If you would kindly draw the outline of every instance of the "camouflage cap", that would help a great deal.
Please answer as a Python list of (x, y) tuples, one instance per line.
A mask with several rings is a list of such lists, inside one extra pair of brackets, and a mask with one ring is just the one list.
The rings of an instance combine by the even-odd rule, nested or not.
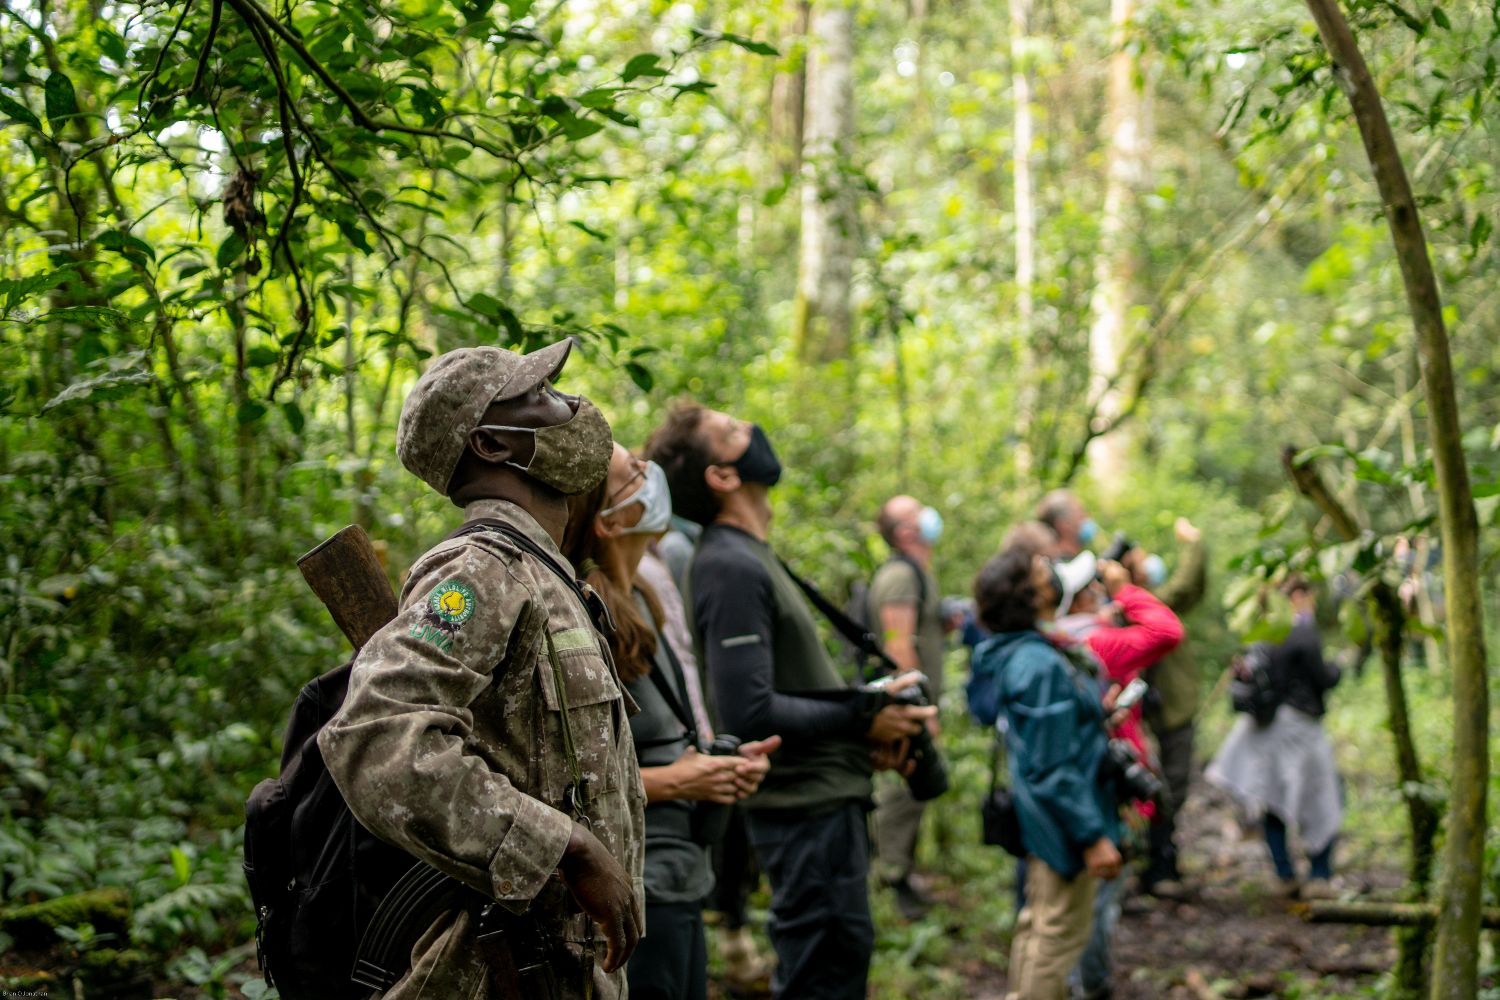
[(573, 340), (568, 338), (526, 355), (495, 347), (460, 348), (435, 357), (404, 402), (397, 430), (397, 455), (404, 467), (444, 495), (467, 445), (468, 434), (481, 422), (489, 404), (518, 397), (561, 372), (570, 352)]

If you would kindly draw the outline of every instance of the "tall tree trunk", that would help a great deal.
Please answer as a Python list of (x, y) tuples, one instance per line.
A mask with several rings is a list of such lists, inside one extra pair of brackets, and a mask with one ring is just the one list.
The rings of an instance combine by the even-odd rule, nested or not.
[[(1120, 384), (1122, 355), (1132, 336), (1129, 325), (1135, 267), (1133, 207), (1145, 176), (1150, 140), (1145, 94), (1138, 84), (1141, 74), (1140, 59), (1128, 43), (1137, 0), (1111, 0), (1112, 31), (1107, 90), (1106, 125), (1108, 137), (1105, 196), (1095, 277), (1089, 345), (1092, 399), (1096, 401), (1094, 421), (1103, 425), (1117, 424), (1123, 405), (1123, 392)], [(1108, 492), (1123, 481), (1126, 443), (1117, 432), (1095, 438), (1089, 445), (1089, 461), (1097, 482)]]
[(1030, 476), (1034, 463), (1031, 439), (1031, 425), (1038, 396), (1034, 316), (1036, 218), (1032, 172), (1032, 154), (1034, 142), (1034, 120), (1032, 103), (1033, 61), (1029, 50), (1030, 28), (1033, 0), (1010, 0), (1010, 53), (1014, 109), (1013, 138), (1016, 316), (1016, 355), (1019, 369), (1017, 377), (1019, 387), (1015, 417), (1017, 442), (1015, 453), (1017, 472), (1023, 477)]
[(852, 74), (853, 52), (853, 10), (832, 0), (812, 13), (809, 43), (802, 196), (802, 215), (798, 281), (794, 318), (794, 340), (801, 358), (825, 363), (847, 356), (850, 347), (852, 322), (850, 305), (853, 263), (856, 251), (856, 205), (848, 174), (854, 123)]
[[(1406, 615), (1396, 590), (1378, 576), (1369, 590), (1368, 606), (1381, 662), (1396, 771), (1406, 806), (1410, 840), (1406, 894), (1413, 903), (1424, 903), (1429, 895), (1440, 814), (1437, 806), (1424, 794), (1425, 777), (1412, 733), (1401, 662), (1406, 639)], [(1288, 447), (1283, 453), (1283, 465), (1295, 487), (1322, 510), (1342, 539), (1355, 542), (1362, 534), (1360, 523), (1332, 492), (1311, 462), (1300, 465), (1295, 462), (1296, 448)], [(1393, 973), (1395, 998), (1410, 1000), (1420, 995), (1426, 982), (1426, 960), (1432, 934), (1431, 924), (1413, 924), (1396, 930), (1398, 957)]]
[(1453, 679), (1455, 733), (1450, 807), (1431, 994), (1433, 1000), (1470, 1000), (1478, 994), (1478, 963), (1487, 803), (1489, 698), (1477, 552), (1477, 521), (1462, 444), (1449, 347), (1440, 300), (1417, 207), (1376, 86), (1336, 0), (1306, 0), (1334, 65), (1334, 78), (1349, 97), (1388, 220), (1417, 336), (1437, 481), (1447, 607), (1446, 638)]
[[(804, 53), (792, 71), (775, 74), (772, 81), (769, 130), (775, 159), (782, 176), (790, 178), (798, 174), (802, 166), (807, 79), (807, 58)], [(793, 25), (783, 44), (783, 50), (800, 51), (807, 40), (811, 7), (809, 0), (799, 0), (795, 8)]]

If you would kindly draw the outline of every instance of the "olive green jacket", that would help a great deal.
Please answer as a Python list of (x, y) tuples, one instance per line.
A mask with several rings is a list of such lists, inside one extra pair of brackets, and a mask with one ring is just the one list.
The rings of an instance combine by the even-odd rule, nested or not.
[[(1201, 704), (1201, 684), (1196, 660), (1191, 651), (1189, 642), (1184, 641), (1149, 669), (1147, 677), (1158, 694), (1159, 704), (1146, 718), (1157, 734), (1181, 728), (1192, 721)], [(1207, 585), (1207, 551), (1205, 543), (1200, 541), (1183, 546), (1178, 566), (1167, 582), (1155, 592), (1156, 596), (1182, 619), (1203, 599)]]
[[(327, 767), (358, 821), (379, 836), (570, 942), (555, 966), (566, 997), (587, 995), (581, 943), (591, 934), (603, 938), (576, 909), (556, 870), (573, 828), (566, 797), (573, 778), (560, 723), (562, 707), (545, 633), (557, 655), (576, 754), (589, 799), (586, 814), (592, 830), (631, 876), (641, 901), (644, 790), (628, 725), (627, 705), (609, 654), (575, 593), (540, 561), (497, 532), (482, 532), (441, 542), (413, 564), (397, 617), (360, 649), (344, 706), (318, 736)], [(439, 918), (413, 949), (413, 970), (384, 994), (388, 1000), (491, 1000), (486, 968), (476, 949), (472, 914), (452, 910)], [(465, 519), (499, 518), (511, 523), (567, 567), (551, 538), (522, 508), (506, 502), (486, 499), (468, 506)], [(606, 977), (595, 965), (591, 996), (608, 999), (625, 993), (623, 972)]]

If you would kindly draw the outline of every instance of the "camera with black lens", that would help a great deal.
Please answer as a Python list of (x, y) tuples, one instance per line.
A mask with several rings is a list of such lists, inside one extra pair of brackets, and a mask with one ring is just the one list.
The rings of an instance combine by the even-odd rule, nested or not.
[[(908, 760), (914, 762), (914, 766), (905, 779), (914, 800), (924, 802), (937, 798), (949, 789), (949, 780), (944, 759), (932, 739), (931, 733), (924, 723), (917, 733), (909, 738)], [(861, 691), (882, 696), (884, 705), (930, 706), (932, 702), (927, 692), (927, 678), (921, 674), (918, 682), (893, 693), (888, 689), (901, 675), (893, 674), (863, 685)]]
[(1136, 547), (1136, 543), (1123, 531), (1117, 531), (1110, 544), (1099, 556), (1100, 561), (1109, 561), (1120, 562), (1132, 550)]
[(1106, 760), (1109, 776), (1114, 784), (1117, 798), (1121, 801), (1156, 801), (1164, 789), (1162, 781), (1141, 758), (1135, 746), (1126, 740), (1115, 738), (1108, 741)]
[[(731, 805), (706, 801), (698, 801), (693, 804), (691, 820), (691, 837), (694, 843), (705, 845), (715, 844), (723, 838), (729, 822)], [(710, 741), (699, 745), (700, 753), (710, 756), (737, 756), (742, 742), (740, 738), (727, 734), (718, 734)]]

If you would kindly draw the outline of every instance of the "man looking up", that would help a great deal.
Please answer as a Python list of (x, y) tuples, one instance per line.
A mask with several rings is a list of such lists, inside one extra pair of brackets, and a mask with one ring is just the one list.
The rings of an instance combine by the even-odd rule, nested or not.
[(752, 741), (780, 733), (784, 742), (761, 789), (745, 801), (749, 836), (770, 880), (772, 895), (769, 934), (779, 960), (772, 984), (775, 997), (816, 1000), (864, 998), (874, 936), (867, 891), (869, 847), (865, 815), (872, 789), (872, 752), (884, 744), (883, 764), (899, 760), (897, 746), (935, 715), (934, 707), (888, 705), (873, 713), (856, 699), (815, 697), (844, 687), (814, 625), (811, 608), (766, 541), (773, 516), (768, 493), (780, 478), (781, 465), (761, 427), (694, 404), (679, 404), (652, 437), (645, 452), (666, 471), (675, 511), (705, 526), (687, 581), (688, 606), (701, 656), (720, 714), (719, 729)]
[[(1157, 696), (1147, 701), (1145, 717), (1157, 741), (1166, 791), (1151, 822), (1149, 860), (1141, 879), (1142, 891), (1172, 898), (1184, 893), (1175, 838), (1176, 819), (1186, 800), (1191, 778), (1195, 717), (1201, 703), (1201, 674), (1188, 642), (1184, 641), (1149, 669), (1146, 675)], [(1137, 586), (1148, 586), (1181, 619), (1202, 601), (1207, 588), (1207, 550), (1200, 530), (1185, 518), (1176, 519), (1175, 536), (1181, 547), (1177, 569), (1164, 583), (1154, 579), (1149, 557), (1137, 549), (1127, 554), (1126, 560)]]
[[(943, 523), (939, 512), (910, 496), (897, 495), (881, 506), (876, 525), (891, 554), (872, 579), (868, 597), (870, 622), (891, 659), (904, 670), (919, 670), (927, 676), (929, 694), (934, 704), (939, 703), (943, 682), (944, 624), (941, 617), (939, 588), (931, 570), (932, 551), (942, 532)], [(924, 804), (915, 800), (905, 782), (896, 779), (883, 783), (878, 793), (875, 821), (879, 875), (895, 891), (898, 909), (907, 920), (919, 919), (932, 904), (911, 879)], [(938, 723), (935, 717), (929, 724), (936, 736)]]
[[(583, 601), (549, 564), (571, 573), (558, 548), (567, 519), (567, 496), (592, 489), (606, 474), (613, 444), (608, 423), (588, 399), (560, 394), (549, 385), (569, 356), (570, 340), (524, 356), (492, 347), (458, 349), (434, 360), (405, 402), (398, 427), (397, 454), (405, 467), (464, 510), (465, 520), (502, 520), (547, 555), (545, 560), (499, 531), (476, 531), (443, 540), (413, 563), (396, 618), (359, 650), (343, 707), (319, 734), (319, 748), (353, 815), (373, 833), (526, 919), (543, 943), (562, 998), (621, 997), (626, 989), (622, 969), (642, 932), (643, 788), (617, 675)], [(477, 910), (460, 906), (443, 912), (411, 947), (412, 969), (384, 993), (384, 1000), (501, 999), (517, 995), (513, 969), (479, 942)], [(608, 945), (601, 963), (594, 958), (595, 929)]]
[(1058, 489), (1050, 492), (1039, 502), (1035, 512), (1035, 519), (1049, 527), (1056, 534), (1057, 542), (1055, 556), (1065, 560), (1074, 557), (1092, 542), (1098, 531), (1098, 526), (1080, 500), (1070, 490)]

